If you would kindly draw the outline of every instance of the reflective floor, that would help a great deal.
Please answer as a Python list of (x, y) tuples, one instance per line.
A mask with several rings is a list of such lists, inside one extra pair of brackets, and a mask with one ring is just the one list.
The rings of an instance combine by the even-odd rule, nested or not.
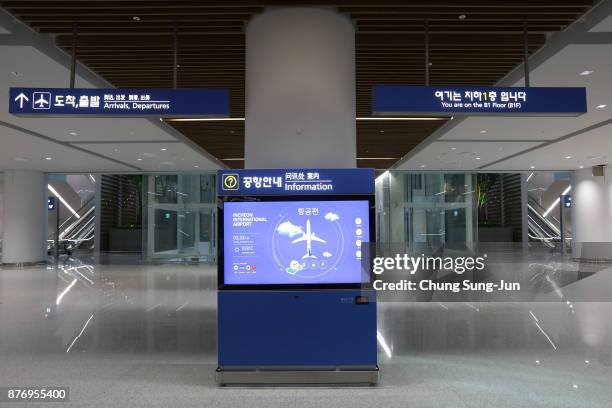
[[(49, 404), (53, 406), (231, 407), (375, 406), (406, 407), (610, 407), (612, 399), (612, 303), (561, 302), (535, 303), (379, 303), (379, 358), (382, 376), (381, 385), (375, 388), (217, 388), (214, 379), (216, 364), (216, 267), (200, 265), (94, 265), (71, 260), (59, 268), (0, 269), (0, 386), (70, 386), (70, 402)], [(577, 283), (610, 292), (612, 269), (604, 269)], [(29, 406), (23, 403), (11, 403), (6, 406)], [(572, 287), (566, 289), (571, 298)], [(37, 408), (46, 404), (33, 403)]]

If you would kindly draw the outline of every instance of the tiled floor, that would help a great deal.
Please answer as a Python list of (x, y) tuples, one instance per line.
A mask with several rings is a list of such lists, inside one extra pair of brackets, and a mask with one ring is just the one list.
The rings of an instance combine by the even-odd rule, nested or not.
[[(379, 407), (612, 407), (612, 327), (609, 303), (574, 303), (571, 311), (565, 303), (501, 303), (479, 304), (453, 303), (379, 303), (379, 332), (388, 348), (380, 347), (381, 384), (374, 388), (279, 387), (275, 388), (217, 388), (214, 379), (216, 364), (216, 335), (215, 268), (198, 265), (115, 265), (97, 266), (72, 264), (66, 268), (0, 269), (0, 386), (51, 385), (70, 387), (70, 403), (48, 406), (171, 407)], [(46, 406), (41, 403), (26, 404), (12, 403), (5, 406)]]

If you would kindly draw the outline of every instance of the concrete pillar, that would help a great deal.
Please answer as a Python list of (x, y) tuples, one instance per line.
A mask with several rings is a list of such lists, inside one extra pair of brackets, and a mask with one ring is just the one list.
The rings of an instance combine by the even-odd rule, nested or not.
[(297, 7), (270, 9), (252, 19), (246, 28), (246, 93), (245, 168), (317, 167), (356, 167), (355, 85), (355, 34), (353, 25), (348, 17), (330, 9)]
[(612, 182), (607, 170), (604, 177), (594, 177), (590, 168), (573, 172), (572, 177), (572, 214), (573, 256), (580, 259), (601, 261), (612, 260)]
[(47, 207), (46, 178), (44, 173), (39, 171), (19, 170), (9, 170), (4, 172), (3, 244), (2, 251), (2, 264), (36, 263), (46, 261), (46, 217)]

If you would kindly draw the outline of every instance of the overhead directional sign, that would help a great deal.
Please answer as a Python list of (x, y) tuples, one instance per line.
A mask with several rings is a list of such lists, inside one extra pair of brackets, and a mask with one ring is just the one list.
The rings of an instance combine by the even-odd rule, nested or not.
[(9, 99), (9, 113), (17, 115), (56, 116), (107, 116), (112, 117), (123, 116), (140, 117), (144, 116), (167, 117), (178, 117), (182, 116), (199, 117), (220, 117), (229, 116), (229, 91), (225, 89), (100, 89), (78, 88), (10, 88)]
[(577, 116), (587, 112), (586, 93), (586, 88), (578, 87), (478, 87), (474, 86), (466, 87), (427, 86), (373, 86), (373, 114), (380, 116), (419, 115), (481, 115), (504, 116), (512, 115), (521, 116)]
[(374, 194), (375, 169), (358, 168), (356, 169), (257, 169), (223, 170), (218, 172), (218, 195), (223, 196), (274, 195), (303, 195), (326, 194)]

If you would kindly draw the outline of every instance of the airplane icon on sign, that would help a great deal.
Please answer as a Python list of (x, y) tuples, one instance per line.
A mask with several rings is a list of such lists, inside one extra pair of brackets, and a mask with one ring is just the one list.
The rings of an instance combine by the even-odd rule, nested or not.
[(34, 92), (33, 95), (33, 109), (50, 109), (51, 93), (47, 92)]

